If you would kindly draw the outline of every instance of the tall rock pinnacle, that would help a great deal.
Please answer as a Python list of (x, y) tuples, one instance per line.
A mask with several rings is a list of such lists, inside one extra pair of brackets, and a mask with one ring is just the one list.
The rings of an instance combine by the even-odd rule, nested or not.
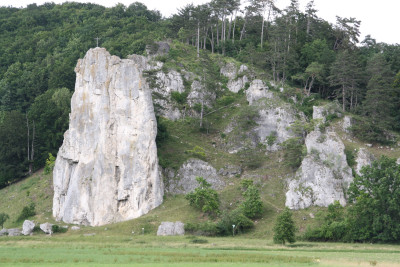
[(78, 61), (75, 71), (77, 75), (75, 89), (71, 102), (71, 109), (69, 129), (64, 135), (64, 141), (58, 153), (53, 174), (54, 191), (53, 208), (53, 214), (56, 219), (66, 222), (96, 226), (135, 218), (145, 214), (162, 203), (163, 195), (163, 188), (162, 179), (159, 173), (157, 150), (155, 141), (157, 130), (151, 93), (145, 80), (142, 76), (143, 65), (146, 61), (144, 57), (134, 56), (129, 59), (121, 59), (115, 56), (111, 56), (104, 48), (95, 48), (89, 50), (84, 58)]

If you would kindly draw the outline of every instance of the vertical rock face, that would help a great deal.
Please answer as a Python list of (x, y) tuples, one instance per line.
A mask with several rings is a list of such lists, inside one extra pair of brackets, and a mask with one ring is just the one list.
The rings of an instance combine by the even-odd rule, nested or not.
[(360, 148), (357, 153), (356, 159), (355, 160), (357, 164), (356, 163), (355, 169), (356, 173), (361, 176), (362, 175), (361, 172), (362, 167), (367, 166), (371, 166), (373, 162), (375, 159), (374, 155), (369, 152), (366, 148)]
[(346, 156), (344, 152), (345, 146), (335, 132), (331, 131), (324, 133), (316, 130), (309, 133), (305, 141), (308, 155), (304, 158), (300, 167), (296, 173), (295, 179), (291, 180), (288, 185), (288, 191), (286, 194), (286, 206), (292, 209), (302, 209), (313, 205), (318, 206), (327, 206), (337, 200), (343, 205), (347, 204), (345, 192), (353, 179), (352, 172), (346, 161)]
[(95, 226), (139, 217), (161, 204), (163, 195), (163, 187), (159, 172), (155, 140), (157, 131), (153, 105), (149, 88), (142, 75), (142, 71), (145, 58), (137, 56), (122, 60), (116, 56), (112, 56), (103, 48), (89, 49), (83, 60), (79, 60), (75, 70), (77, 76), (74, 94), (71, 101), (71, 109), (69, 129), (64, 135), (64, 142), (58, 153), (53, 174), (54, 185), (53, 214), (56, 219), (69, 223), (75, 223)]

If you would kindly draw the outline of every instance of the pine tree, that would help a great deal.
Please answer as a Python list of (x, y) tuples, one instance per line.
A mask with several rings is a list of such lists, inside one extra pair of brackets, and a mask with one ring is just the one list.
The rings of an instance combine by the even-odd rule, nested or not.
[(371, 77), (368, 83), (366, 97), (363, 106), (363, 115), (369, 118), (370, 122), (375, 125), (379, 125), (381, 128), (390, 129), (395, 120), (391, 111), (395, 108), (395, 93), (392, 86), (393, 80), (393, 74), (388, 63), (385, 59), (383, 55), (379, 53), (373, 56), (369, 61), (367, 67), (368, 76)]
[(348, 50), (344, 50), (339, 53), (335, 61), (331, 67), (331, 74), (329, 78), (331, 85), (337, 88), (336, 92), (336, 96), (342, 103), (342, 110), (345, 111), (350, 108), (351, 109), (355, 108), (358, 105), (360, 92), (359, 88), (359, 84), (362, 76), (362, 72), (360, 67), (357, 62), (357, 58), (353, 51)]

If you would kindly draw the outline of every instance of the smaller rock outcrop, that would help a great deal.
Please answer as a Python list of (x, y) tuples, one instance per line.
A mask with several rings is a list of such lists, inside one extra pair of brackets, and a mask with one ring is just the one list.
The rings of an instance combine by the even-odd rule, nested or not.
[(349, 133), (352, 131), (350, 130), (353, 125), (353, 120), (350, 116), (346, 115), (347, 116), (344, 116), (342, 124), (342, 130), (343, 128), (344, 132)]
[(252, 81), (249, 87), (246, 91), (246, 96), (249, 103), (249, 105), (251, 105), (256, 101), (262, 98), (267, 98), (272, 99), (274, 95), (270, 90), (269, 92), (269, 87), (265, 85), (263, 81), (257, 79), (253, 81)]
[(78, 226), (73, 226), (72, 225), (71, 230), (75, 231), (80, 230), (80, 227)]
[(259, 107), (259, 118), (256, 120), (257, 126), (255, 127), (255, 131), (259, 139), (260, 143), (267, 144), (267, 151), (275, 151), (280, 148), (280, 144), (289, 139), (290, 138), (295, 137), (294, 133), (290, 129), (290, 128), (296, 120), (305, 121), (305, 117), (303, 113), (299, 113), (287, 104), (283, 104), (277, 105), (269, 101), (269, 102), (261, 104)]
[(157, 236), (169, 236), (184, 235), (185, 232), (183, 223), (179, 221), (175, 222), (162, 222), (160, 226), (158, 227)]
[(52, 228), (53, 224), (51, 224), (47, 222), (43, 224), (40, 224), (40, 228), (43, 232), (47, 234), (51, 234), (53, 233)]
[(151, 88), (152, 92), (153, 102), (156, 108), (156, 114), (165, 117), (171, 120), (176, 120), (180, 119), (182, 115), (180, 111), (176, 106), (174, 102), (171, 98), (171, 94), (174, 92), (183, 93), (185, 90), (181, 74), (176, 71), (172, 70), (167, 73), (165, 73), (161, 70), (156, 73), (156, 75), (153, 79), (157, 79)]
[(248, 67), (244, 65), (241, 65), (238, 70), (236, 64), (231, 62), (222, 67), (220, 71), (221, 74), (229, 79), (227, 86), (230, 91), (236, 93), (240, 91), (240, 90), (244, 88), (246, 83), (249, 82), (249, 78), (245, 74), (246, 71), (248, 71)]
[(146, 46), (146, 52), (148, 56), (158, 56), (168, 54), (168, 53), (170, 49), (170, 45), (166, 42), (153, 42), (155, 43)]
[(218, 171), (218, 175), (225, 176), (229, 177), (240, 176), (242, 172), (242, 168), (239, 166), (231, 165), (227, 165), (223, 168), (222, 168)]
[(22, 231), (21, 233), (26, 236), (26, 235), (30, 235), (32, 233), (35, 226), (35, 223), (34, 222), (29, 220), (25, 220), (22, 227)]
[(205, 90), (204, 86), (198, 81), (196, 80), (194, 81), (193, 81), (191, 86), (191, 90), (187, 98), (187, 102), (192, 109), (196, 104), (203, 104), (209, 107), (211, 107), (216, 97), (215, 93), (213, 91)]
[(318, 119), (321, 120), (322, 123), (325, 123), (328, 115), (336, 115), (337, 117), (341, 117), (342, 115), (340, 111), (340, 109), (337, 102), (333, 102), (323, 106), (313, 106), (313, 118), (314, 120)]
[(20, 236), (21, 234), (21, 229), (17, 228), (11, 228), (13, 229), (8, 229), (8, 236)]
[(217, 173), (216, 169), (206, 162), (202, 160), (198, 159), (189, 159), (181, 166), (174, 178), (169, 178), (169, 184), (167, 190), (169, 193), (176, 194), (186, 194), (194, 190), (198, 185), (195, 177), (203, 177), (207, 182), (211, 184), (213, 189), (221, 189), (225, 184), (221, 177)]
[(375, 160), (375, 159), (374, 155), (369, 152), (366, 148), (360, 148), (357, 153), (356, 159), (355, 160), (357, 164), (356, 165), (355, 170), (357, 174), (357, 175), (361, 175), (361, 171), (362, 167), (367, 166), (371, 166), (373, 161)]

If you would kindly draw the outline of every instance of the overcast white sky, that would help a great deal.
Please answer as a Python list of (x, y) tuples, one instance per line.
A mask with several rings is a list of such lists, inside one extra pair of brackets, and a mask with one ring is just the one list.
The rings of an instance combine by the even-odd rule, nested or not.
[[(400, 35), (397, 29), (399, 25), (398, 13), (400, 10), (400, 0), (381, 0), (377, 1), (373, 0), (314, 0), (319, 17), (324, 19), (332, 23), (336, 22), (336, 15), (343, 17), (353, 17), (362, 21), (360, 29), (361, 33), (360, 42), (369, 34), (379, 42), (383, 42), (391, 44), (400, 43)], [(211, 0), (137, 0), (143, 3), (150, 9), (158, 9), (166, 18), (172, 14), (176, 13), (177, 9), (191, 3), (198, 4), (209, 2)], [(62, 3), (65, 0), (0, 0), (0, 6), (5, 6), (24, 7), (28, 4), (33, 3), (42, 4), (46, 2)], [(108, 7), (113, 6), (118, 3), (128, 6), (136, 0), (73, 0), (76, 2), (88, 2), (97, 3)], [(276, 0), (276, 3), (279, 8), (285, 8), (290, 2), (290, 0)], [(299, 0), (301, 6), (300, 7), (303, 11), (306, 4), (310, 0)]]

